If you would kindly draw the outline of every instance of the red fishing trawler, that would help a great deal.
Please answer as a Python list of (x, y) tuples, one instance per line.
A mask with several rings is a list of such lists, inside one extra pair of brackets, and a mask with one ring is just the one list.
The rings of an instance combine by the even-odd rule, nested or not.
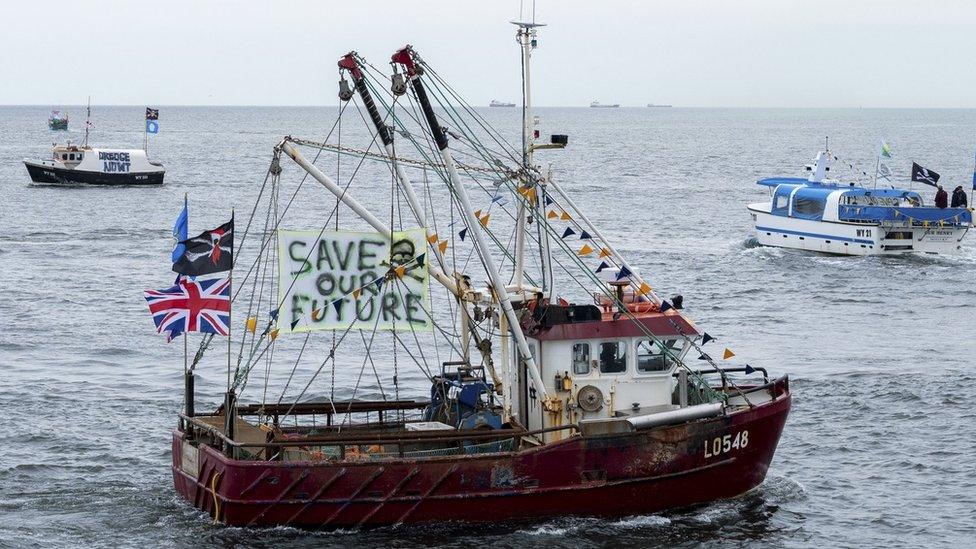
[[(195, 411), (194, 381), (212, 339), (206, 338), (186, 370), (186, 402), (171, 441), (175, 489), (191, 504), (225, 525), (359, 528), (428, 522), (529, 520), (571, 515), (611, 517), (653, 513), (741, 495), (764, 482), (792, 401), (787, 376), (771, 379), (763, 368), (721, 366), (704, 349), (712, 338), (688, 319), (680, 296), (663, 299), (588, 218), (548, 169), (536, 166), (536, 152), (566, 148), (569, 138), (560, 134), (541, 142), (532, 108), (529, 66), (541, 24), (520, 21), (516, 23), (523, 65), (522, 147), (511, 146), (409, 46), (393, 54), (388, 77), (353, 51), (340, 59), (340, 119), (349, 104), (363, 110), (373, 136), (365, 148), (287, 137), (277, 145), (254, 211), (258, 257), (252, 265), (235, 264), (235, 317), (245, 319), (232, 332), (239, 350), (228, 344), (228, 388), (223, 404), (210, 414)], [(369, 233), (332, 232), (338, 216), (306, 233), (283, 230), (303, 220), (293, 215), (283, 181), (283, 156), (332, 194), (335, 206), (371, 228)], [(336, 161), (346, 155), (379, 162), (390, 178), (390, 214), (381, 218), (355, 198), (356, 190), (301, 154), (305, 147)], [(403, 361), (417, 365), (432, 387), (424, 398), (400, 399)], [(274, 366), (294, 363), (279, 397), (268, 397)], [(395, 391), (379, 400), (359, 400), (364, 377)], [(335, 370), (351, 372), (358, 381), (335, 398)], [(334, 373), (326, 391), (311, 388), (323, 370)], [(287, 392), (298, 375), (311, 377), (296, 396)], [(264, 372), (262, 396), (250, 395)]]

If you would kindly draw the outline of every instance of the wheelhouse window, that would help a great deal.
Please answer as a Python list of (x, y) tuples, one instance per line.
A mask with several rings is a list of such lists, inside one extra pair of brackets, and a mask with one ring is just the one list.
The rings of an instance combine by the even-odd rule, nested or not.
[(626, 364), (627, 346), (626, 342), (618, 341), (608, 341), (600, 343), (600, 350), (599, 361), (601, 373), (620, 373), (625, 372), (627, 368)]
[(75, 155), (74, 153), (70, 153), (69, 156), (69, 160), (75, 160)]
[(794, 214), (802, 216), (818, 216), (822, 215), (824, 208), (824, 202), (816, 199), (797, 197), (794, 204)]
[(775, 197), (773, 209), (778, 210), (783, 210), (787, 208), (788, 204), (789, 197), (786, 195), (779, 195)]
[(77, 156), (77, 160), (79, 161), (83, 160), (83, 153), (78, 153)]
[(590, 373), (590, 347), (589, 343), (576, 343), (573, 345), (572, 356), (573, 370), (576, 375), (584, 375)]
[(67, 160), (67, 153), (62, 153), (61, 157), (63, 161), (64, 160)]
[(661, 342), (656, 342), (652, 340), (642, 340), (638, 341), (636, 349), (637, 355), (637, 373), (652, 373), (668, 371), (675, 361), (673, 357), (677, 357), (683, 346), (683, 340), (672, 339), (663, 341), (663, 348)]

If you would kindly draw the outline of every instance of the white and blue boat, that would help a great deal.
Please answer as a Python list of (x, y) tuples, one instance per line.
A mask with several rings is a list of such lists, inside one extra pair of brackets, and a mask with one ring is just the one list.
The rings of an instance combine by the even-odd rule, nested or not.
[(898, 255), (916, 253), (942, 254), (959, 252), (964, 237), (972, 226), (972, 212), (965, 208), (941, 208), (924, 205), (921, 194), (911, 189), (887, 188), (868, 188), (855, 183), (844, 183), (828, 178), (830, 151), (819, 153), (814, 165), (806, 167), (811, 173), (808, 178), (776, 177), (759, 180), (758, 184), (769, 188), (771, 200), (747, 205), (755, 226), (757, 240), (761, 245), (791, 248), (846, 255)]

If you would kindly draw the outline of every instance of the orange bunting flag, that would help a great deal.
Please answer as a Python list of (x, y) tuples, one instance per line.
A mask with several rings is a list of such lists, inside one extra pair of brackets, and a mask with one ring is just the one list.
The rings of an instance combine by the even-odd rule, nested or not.
[(560, 218), (561, 220), (566, 221), (570, 220), (572, 219), (570, 215), (566, 212), (565, 211), (561, 214)]
[(730, 349), (726, 348), (724, 351), (723, 358), (724, 359), (726, 360), (735, 356), (735, 355)]
[(553, 219), (559, 217), (559, 215), (556, 211), (552, 210), (550, 210), (547, 215), (548, 220), (549, 219)]
[(405, 266), (402, 265), (397, 267), (393, 270), (398, 278), (402, 278), (405, 274), (406, 270)]
[(354, 299), (358, 299), (361, 294), (361, 289), (358, 288), (353, 290), (352, 295)]
[(427, 240), (431, 245), (435, 244), (438, 240), (438, 236), (436, 233), (432, 233), (427, 239)]
[(490, 214), (485, 214), (484, 216), (479, 219), (479, 220), (482, 225), (482, 226), (487, 227), (490, 218)]
[(642, 282), (638, 291), (638, 293), (642, 295), (646, 295), (650, 293), (651, 292), (651, 288), (646, 282)]
[(441, 253), (446, 253), (446, 251), (448, 247), (448, 240), (444, 240), (439, 243), (438, 247)]
[(586, 244), (584, 244), (582, 248), (579, 250), (578, 255), (583, 256), (587, 255), (595, 251), (593, 248)]
[(479, 209), (474, 212), (474, 216), (477, 218), (480, 218), (482, 210), (480, 209)]
[(600, 255), (599, 253), (599, 258), (610, 257), (611, 254), (609, 249), (607, 248), (601, 248)]
[(311, 317), (313, 321), (316, 321), (321, 320), (322, 316), (320, 316), (322, 312), (322, 309), (318, 308), (320, 309), (314, 309), (311, 313)]
[(273, 329), (270, 333), (270, 337), (272, 341), (276, 339), (277, 338), (279, 333), (279, 329), (275, 328), (277, 329)]
[(246, 327), (247, 331), (253, 334), (256, 332), (257, 317), (251, 316), (246, 319)]

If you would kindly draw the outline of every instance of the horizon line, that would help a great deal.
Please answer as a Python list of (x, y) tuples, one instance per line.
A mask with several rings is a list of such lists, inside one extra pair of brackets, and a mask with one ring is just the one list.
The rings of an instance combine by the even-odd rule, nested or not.
[[(838, 109), (861, 110), (976, 110), (976, 106), (742, 106), (728, 105), (712, 106), (690, 105), (656, 105), (649, 107), (645, 105), (621, 105), (617, 107), (611, 107), (599, 108), (600, 111), (617, 108), (624, 109), (740, 109), (796, 109), (815, 110)], [(234, 107), (257, 108), (338, 108), (339, 104), (238, 104), (230, 103), (226, 104), (208, 103), (181, 103), (165, 104), (161, 103), (137, 104), (121, 103), (117, 104), (100, 104), (92, 109), (107, 107), (123, 107), (144, 108), (148, 106), (157, 107)], [(53, 103), (28, 104), (24, 103), (0, 103), (0, 107), (42, 107), (49, 108), (54, 106), (63, 107), (87, 107), (87, 104)], [(572, 105), (534, 105), (533, 108), (572, 108), (591, 109), (590, 105), (570, 104)], [(503, 110), (511, 109), (516, 111), (521, 109), (517, 105), (514, 107), (491, 107)], [(489, 104), (468, 104), (468, 106), (489, 108)]]

